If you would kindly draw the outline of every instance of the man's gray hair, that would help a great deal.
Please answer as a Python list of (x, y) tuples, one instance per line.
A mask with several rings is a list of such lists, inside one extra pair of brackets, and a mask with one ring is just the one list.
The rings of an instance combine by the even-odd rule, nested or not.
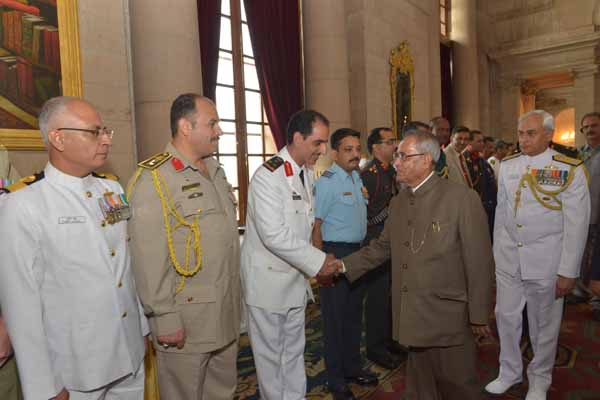
[(439, 142), (436, 136), (429, 132), (419, 131), (412, 131), (408, 132), (404, 139), (415, 138), (415, 148), (419, 153), (430, 154), (434, 164), (438, 162), (441, 153), (440, 146)]
[(544, 131), (554, 132), (555, 128), (554, 118), (551, 114), (544, 110), (538, 109), (526, 113), (520, 116), (518, 122), (519, 124), (526, 119), (534, 115), (538, 115), (541, 116), (543, 121), (542, 124)]
[(69, 103), (79, 99), (75, 97), (65, 96), (59, 96), (47, 100), (43, 105), (39, 115), (38, 122), (44, 144), (48, 145), (48, 134), (51, 130), (57, 128), (52, 126), (51, 126), (54, 118), (59, 114), (65, 110)]

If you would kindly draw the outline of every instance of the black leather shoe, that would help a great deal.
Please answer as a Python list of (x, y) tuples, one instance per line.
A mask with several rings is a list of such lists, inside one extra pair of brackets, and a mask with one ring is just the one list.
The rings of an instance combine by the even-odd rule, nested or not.
[(387, 347), (388, 351), (395, 355), (406, 355), (407, 353), (407, 349), (403, 346), (401, 345), (397, 342), (392, 340), (388, 343), (386, 347)]
[(334, 400), (357, 400), (348, 386), (340, 386), (342, 387), (329, 388), (329, 392), (331, 393)]
[(401, 362), (398, 358), (389, 353), (373, 353), (371, 354), (367, 353), (367, 359), (368, 359), (379, 366), (390, 370), (395, 369), (400, 366)]
[(347, 377), (345, 378), (347, 382), (354, 383), (363, 386), (375, 386), (379, 383), (378, 379), (378, 375), (367, 371), (363, 371), (358, 374), (354, 376)]
[(570, 293), (565, 296), (565, 303), (571, 305), (575, 305), (585, 303), (588, 301), (588, 298), (583, 296), (579, 296), (572, 293)]

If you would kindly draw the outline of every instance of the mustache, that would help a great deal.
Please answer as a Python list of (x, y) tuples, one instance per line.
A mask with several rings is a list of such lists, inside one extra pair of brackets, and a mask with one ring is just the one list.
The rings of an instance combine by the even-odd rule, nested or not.
[(355, 162), (353, 161), (359, 162), (360, 160), (360, 158), (355, 158), (348, 160), (351, 162)]

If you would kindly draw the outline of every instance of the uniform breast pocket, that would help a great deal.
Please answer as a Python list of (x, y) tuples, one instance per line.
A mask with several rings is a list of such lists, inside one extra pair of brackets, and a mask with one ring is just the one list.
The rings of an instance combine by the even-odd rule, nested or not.
[(194, 196), (194, 193), (191, 193), (185, 196), (180, 202), (180, 206), (182, 214), (185, 217), (197, 216), (201, 217), (204, 215), (216, 212), (216, 208), (214, 202), (210, 199), (206, 197), (203, 192), (196, 192), (201, 194)]
[(340, 197), (340, 201), (343, 205), (352, 206), (356, 203), (354, 196), (351, 194), (342, 194)]

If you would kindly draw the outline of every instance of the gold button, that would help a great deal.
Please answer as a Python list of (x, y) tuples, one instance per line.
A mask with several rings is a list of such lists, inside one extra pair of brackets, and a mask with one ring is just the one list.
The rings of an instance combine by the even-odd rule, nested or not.
[(192, 302), (193, 301), (193, 297), (188, 297), (187, 300), (187, 302)]
[(122, 281), (119, 281), (118, 285), (116, 286), (119, 288), (121, 288), (123, 286)]
[(92, 193), (89, 191), (87, 191), (86, 194), (87, 197), (90, 198), (92, 197)]
[(112, 252), (110, 253), (113, 258), (116, 254), (116, 252), (114, 249), (110, 251)]
[(107, 221), (103, 220), (101, 222), (101, 227), (105, 227), (106, 226), (106, 222)]
[(126, 318), (127, 316), (127, 312), (125, 312), (122, 314), (122, 318)]
[(517, 245), (519, 247), (523, 247), (523, 243), (522, 242), (518, 242)]
[(201, 213), (202, 210), (200, 208), (196, 210), (196, 213)]
[(517, 224), (518, 229), (519, 228), (522, 228), (524, 226), (521, 224)]

